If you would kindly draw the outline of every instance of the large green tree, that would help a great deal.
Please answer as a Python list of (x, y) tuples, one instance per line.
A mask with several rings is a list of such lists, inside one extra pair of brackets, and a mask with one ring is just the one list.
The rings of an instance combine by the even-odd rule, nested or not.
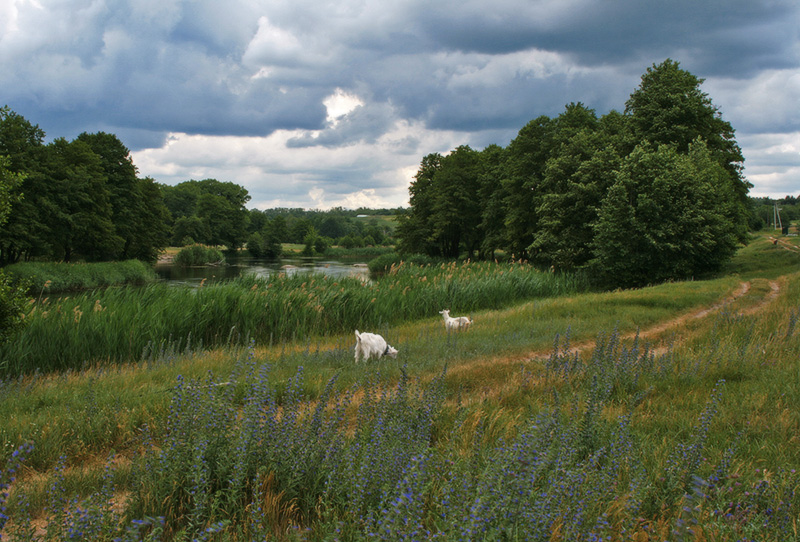
[(540, 187), (552, 145), (552, 119), (546, 116), (540, 116), (530, 122), (520, 130), (516, 138), (507, 147), (505, 165), (501, 182), (505, 197), (504, 201), (506, 208), (504, 249), (517, 257), (527, 257), (529, 248), (534, 241), (539, 225), (539, 217), (536, 211), (540, 205), (542, 193)]
[(100, 156), (95, 153), (87, 143), (77, 140), (69, 142), (61, 137), (47, 146), (47, 159), (44, 163), (44, 171), (48, 184), (45, 196), (39, 202), (45, 212), (42, 219), (47, 226), (47, 241), (53, 258), (69, 262), (76, 257), (82, 257), (89, 261), (109, 260), (120, 253), (124, 240), (114, 232), (113, 215), (110, 192)]
[(719, 180), (728, 174), (699, 137), (686, 154), (678, 152), (673, 145), (654, 146), (648, 143), (638, 146), (623, 162), (614, 184), (603, 202), (595, 228), (593, 274), (605, 286), (636, 287), (672, 279), (686, 279), (718, 270), (733, 254), (738, 244), (736, 222), (739, 218), (732, 210), (731, 201), (735, 196), (730, 185)]
[(432, 153), (425, 156), (422, 160), (419, 168), (409, 188), (410, 200), (410, 207), (406, 212), (398, 214), (398, 224), (396, 231), (399, 241), (396, 249), (402, 253), (423, 253), (431, 255), (438, 255), (439, 246), (434, 242), (433, 223), (433, 218), (435, 199), (433, 187), (435, 173), (442, 168), (442, 156), (438, 153)]
[(481, 221), (481, 203), (479, 199), (479, 178), (482, 171), (481, 154), (467, 146), (460, 146), (442, 159), (440, 169), (435, 172), (432, 190), (433, 195), (431, 223), (432, 227), (432, 240), (438, 247), (437, 252), (446, 258), (457, 258), (462, 249), (470, 256), (480, 248), (479, 225)]
[[(5, 106), (0, 109), (0, 155), (5, 156), (7, 175), (25, 175), (21, 183), (16, 183), (8, 189), (9, 206), (6, 224), (0, 224), (0, 263), (14, 262), (25, 256), (40, 254), (45, 250), (44, 229), (40, 221), (41, 210), (36, 204), (39, 193), (47, 186), (40, 172), (40, 164), (44, 150), (44, 131)], [(23, 193), (27, 197), (20, 197)]]
[[(26, 299), (23, 289), (12, 285), (10, 280), (0, 269), (0, 345), (10, 338), (14, 331), (23, 325), (24, 321), (22, 317), (25, 305)], [(19, 200), (22, 196), (16, 190), (23, 180), (22, 174), (12, 172), (7, 167), (10, 163), (10, 158), (0, 155), (0, 227), (5, 223), (11, 209), (11, 204)]]
[(742, 177), (744, 158), (735, 137), (735, 132), (731, 124), (723, 119), (720, 110), (700, 87), (704, 80), (681, 68), (679, 63), (667, 58), (662, 64), (650, 66), (642, 76), (640, 85), (631, 95), (627, 102), (625, 111), (629, 116), (634, 137), (637, 142), (649, 141), (654, 144), (673, 144), (680, 153), (688, 153), (689, 146), (699, 137), (705, 141), (712, 157), (722, 165), (730, 175), (728, 180), (741, 204), (746, 207), (748, 190), (753, 186)]
[(152, 179), (139, 179), (128, 148), (114, 135), (102, 132), (91, 134), (82, 132), (76, 140), (86, 143), (100, 158), (107, 183), (115, 233), (123, 242), (118, 253), (113, 255), (114, 259), (130, 259), (135, 258), (147, 261), (155, 261), (160, 250), (167, 246), (168, 213), (159, 190)]
[(620, 113), (612, 112), (598, 120), (592, 111), (579, 104), (571, 104), (555, 122), (556, 127), (554, 139), (560, 143), (554, 146), (547, 161), (542, 181), (539, 186), (540, 202), (537, 213), (540, 218), (534, 241), (528, 249), (531, 261), (543, 267), (573, 270), (584, 266), (592, 257), (591, 246), (594, 235), (592, 228), (597, 219), (598, 210), (612, 183), (620, 162), (624, 146), (625, 124)]

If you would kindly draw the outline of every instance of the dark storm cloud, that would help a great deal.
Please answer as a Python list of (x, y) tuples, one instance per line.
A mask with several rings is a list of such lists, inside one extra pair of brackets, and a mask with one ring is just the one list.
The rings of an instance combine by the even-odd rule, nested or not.
[[(646, 68), (669, 57), (708, 82), (703, 87), (741, 135), (800, 132), (797, 103), (800, 96), (800, 8), (794, 0), (501, 0), (383, 1), (365, 0), (324, 3), (315, 0), (74, 0), (18, 0), (0, 5), (0, 101), (43, 128), (51, 138), (101, 130), (118, 134), (131, 149), (161, 149), (169, 134), (263, 138), (287, 130), (283, 148), (295, 152), (325, 152), (350, 151), (356, 146), (383, 145), (382, 151), (402, 156), (391, 167), (400, 168), (416, 153), (445, 152), (451, 140), (479, 148), (494, 142), (504, 146), (532, 117), (558, 115), (569, 102), (582, 102), (602, 114), (612, 109), (621, 110)], [(320, 165), (311, 172), (301, 171), (295, 159), (284, 174), (276, 162), (273, 171), (303, 185), (324, 182), (341, 193), (384, 184), (386, 172), (375, 164), (362, 170)], [(340, 90), (359, 98), (360, 105), (339, 118), (331, 119), (324, 101)], [(759, 148), (753, 150), (759, 171), (765, 171), (773, 155), (791, 163), (795, 154)], [(185, 156), (163, 170), (189, 170)], [(462, 134), (458, 137), (429, 137), (425, 132)], [(430, 148), (431, 141), (439, 141), (442, 148)], [(401, 132), (410, 125), (418, 133)]]
[(796, 65), (796, 56), (789, 51), (799, 38), (796, 2), (736, 0), (699, 1), (694, 0), (648, 1), (633, 0), (609, 2), (565, 1), (560, 3), (527, 1), (493, 3), (488, 12), (450, 9), (454, 6), (438, 7), (432, 17), (426, 17), (422, 26), (426, 34), (446, 48), (491, 54), (506, 53), (534, 48), (571, 54), (582, 65), (609, 64), (625, 64), (651, 58), (664, 58), (682, 50), (698, 69), (709, 74), (747, 76), (758, 70)]

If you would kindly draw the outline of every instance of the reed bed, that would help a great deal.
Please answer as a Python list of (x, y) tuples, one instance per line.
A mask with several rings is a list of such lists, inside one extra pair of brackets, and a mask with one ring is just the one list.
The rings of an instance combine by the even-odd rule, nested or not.
[(142, 288), (118, 288), (98, 290), (68, 298), (45, 298), (31, 301), (24, 329), (8, 344), (0, 348), (0, 375), (13, 376), (30, 373), (79, 369), (88, 364), (146, 359), (165, 347), (181, 349), (184, 345), (217, 346), (227, 344), (246, 344), (252, 339), (258, 344), (270, 344), (361, 329), (376, 329), (406, 321), (435, 316), (443, 307), (460, 312), (499, 308), (530, 299), (567, 295), (581, 290), (584, 286), (576, 276), (541, 272), (521, 263), (506, 264), (465, 262), (433, 266), (399, 265), (375, 281), (365, 283), (357, 278), (332, 278), (320, 274), (287, 276), (281, 273), (261, 278), (245, 277), (226, 282), (203, 284), (198, 288), (152, 284)]
[(29, 285), (28, 293), (32, 296), (41, 297), (63, 292), (129, 284), (139, 285), (155, 281), (157, 275), (150, 265), (138, 260), (129, 260), (118, 262), (78, 263), (48, 262), (25, 262), (9, 265), (3, 269), (14, 279), (15, 283), (24, 283)]

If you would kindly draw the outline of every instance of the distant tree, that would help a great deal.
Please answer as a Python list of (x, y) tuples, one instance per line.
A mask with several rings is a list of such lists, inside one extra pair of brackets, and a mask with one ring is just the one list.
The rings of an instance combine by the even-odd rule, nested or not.
[(266, 214), (262, 211), (258, 209), (248, 209), (248, 215), (247, 228), (250, 233), (254, 232), (258, 232), (262, 231), (269, 220)]
[(207, 244), (211, 244), (211, 232), (207, 224), (196, 215), (179, 217), (175, 222), (173, 229), (173, 235), (171, 243), (176, 246), (186, 246), (183, 240), (189, 238), (192, 240), (190, 244), (198, 243)]
[[(174, 242), (189, 236), (201, 242), (213, 245), (224, 245), (230, 249), (235, 249), (243, 245), (247, 238), (250, 213), (244, 205), (251, 199), (245, 187), (229, 182), (221, 182), (215, 179), (206, 179), (201, 181), (190, 180), (171, 187), (161, 186), (164, 196), (164, 201), (173, 219), (173, 229), (172, 238)], [(203, 226), (197, 226), (197, 219), (201, 222)]]
[(314, 227), (309, 219), (303, 218), (295, 219), (289, 230), (289, 237), (291, 242), (299, 244), (304, 243), (307, 235)]
[(270, 220), (268, 224), (268, 229), (275, 241), (279, 243), (289, 242), (289, 232), (285, 216), (277, 215)]
[(301, 255), (308, 256), (313, 256), (316, 252), (315, 246), (318, 238), (318, 234), (316, 229), (311, 225), (306, 232), (306, 234), (303, 240), (304, 248)]
[(316, 253), (320, 254), (324, 254), (332, 245), (333, 241), (330, 237), (319, 235), (314, 241), (314, 249)]
[(211, 193), (202, 193), (197, 199), (197, 216), (203, 223), (210, 233), (209, 245), (223, 245), (230, 249), (236, 249), (244, 243), (247, 235), (246, 226), (246, 215), (243, 208), (236, 205), (223, 196)]
[(246, 249), (252, 256), (257, 258), (263, 256), (263, 238), (261, 232), (252, 232), (248, 237), (246, 244)]

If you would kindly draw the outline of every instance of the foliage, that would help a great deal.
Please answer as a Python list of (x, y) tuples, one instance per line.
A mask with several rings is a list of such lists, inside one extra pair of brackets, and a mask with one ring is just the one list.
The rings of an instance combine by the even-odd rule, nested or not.
[(703, 141), (698, 141), (688, 155), (678, 154), (673, 146), (661, 146), (654, 151), (646, 147), (637, 147), (623, 162), (617, 180), (602, 205), (596, 227), (595, 252), (597, 259), (594, 263), (595, 274), (603, 284), (629, 287), (655, 283), (670, 279), (686, 279), (716, 271), (734, 254), (738, 241), (735, 220), (728, 218), (731, 199), (721, 166), (711, 160)]
[(0, 226), (6, 222), (11, 209), (12, 203), (16, 203), (21, 200), (22, 195), (15, 190), (23, 183), (24, 175), (20, 173), (15, 173), (9, 170), (10, 160), (8, 157), (0, 155)]
[(55, 293), (129, 284), (143, 284), (156, 280), (156, 273), (149, 265), (139, 260), (129, 260), (120, 262), (79, 263), (25, 262), (9, 265), (4, 269), (17, 285), (28, 284), (26, 290), (28, 295), (38, 298), (47, 297)]
[(7, 274), (0, 270), (0, 345), (10, 340), (14, 335), (24, 324), (24, 316), (28, 300), (24, 293), (28, 283), (22, 282), (14, 283)]
[(160, 249), (166, 246), (166, 209), (162, 203), (161, 194), (150, 179), (138, 179), (128, 151), (116, 137), (107, 133), (83, 134), (71, 142), (59, 137), (45, 146), (43, 131), (4, 106), (0, 115), (0, 156), (4, 156), (6, 172), (23, 180), (11, 193), (13, 199), (7, 223), (0, 228), (0, 262), (9, 263), (36, 258), (69, 261), (75, 259), (91, 261), (137, 258), (154, 262)]
[[(498, 249), (543, 268), (566, 270), (590, 269), (593, 274), (601, 273), (606, 287), (630, 286), (686, 277), (719, 269), (733, 254), (731, 243), (742, 244), (747, 240), (749, 183), (742, 177), (742, 156), (732, 129), (699, 86), (703, 82), (670, 59), (647, 70), (626, 104), (625, 114), (613, 111), (600, 118), (581, 103), (571, 103), (554, 120), (543, 115), (529, 122), (505, 150), (493, 144), (480, 152), (461, 146), (446, 155), (432, 154), (424, 157), (410, 189), (410, 209), (398, 217), (398, 251), (404, 254), (420, 253), (451, 258), (480, 256), (490, 259)], [(664, 197), (649, 210), (677, 213), (675, 217), (663, 219), (627, 216), (640, 203), (645, 204), (660, 189)], [(632, 162), (661, 164), (647, 173), (660, 175), (662, 188), (652, 188), (642, 175), (637, 182), (629, 182)], [(637, 250), (658, 244), (670, 265), (657, 267), (659, 271), (646, 277), (643, 261), (652, 253)], [(683, 242), (675, 239), (683, 229), (695, 232)], [(646, 247), (623, 246), (627, 235)], [(691, 197), (699, 197), (695, 210), (685, 209)], [(638, 262), (625, 263), (629, 253), (638, 258)], [(695, 165), (691, 168), (680, 166), (688, 160)], [(664, 158), (668, 151), (676, 158)]]
[(224, 261), (223, 253), (217, 247), (211, 247), (200, 244), (196, 244), (182, 248), (175, 256), (173, 261), (175, 265), (188, 266), (199, 266), (212, 263), (216, 263)]

